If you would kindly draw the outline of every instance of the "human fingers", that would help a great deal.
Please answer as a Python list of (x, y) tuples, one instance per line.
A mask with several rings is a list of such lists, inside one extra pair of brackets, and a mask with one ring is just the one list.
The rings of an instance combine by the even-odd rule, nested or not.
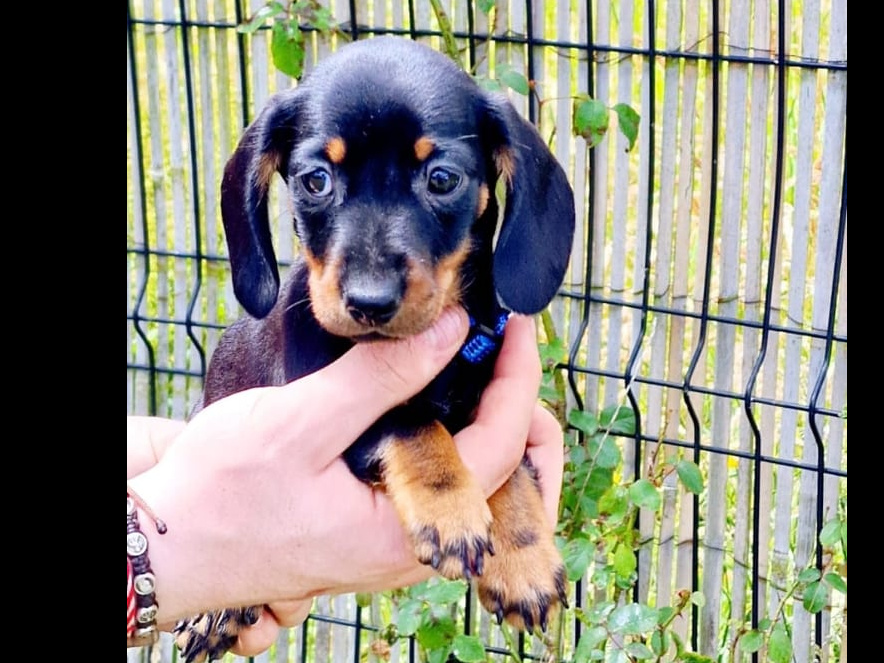
[(528, 434), (527, 453), (537, 473), (546, 513), (554, 530), (558, 517), (559, 502), (562, 486), (564, 455), (564, 434), (557, 418), (537, 402), (532, 417)]
[[(315, 406), (314, 418), (322, 424), (310, 437), (314, 461), (322, 467), (333, 461), (362, 433), (382, 415), (414, 395), (429, 383), (452, 358), (464, 341), (468, 328), (468, 321), (464, 310), (458, 306), (445, 310), (433, 326), (416, 336), (404, 339), (358, 344), (330, 365), (277, 391), (261, 406), (291, 408), (291, 397), (309, 398)], [(303, 409), (295, 415), (304, 418)]]
[(507, 325), (503, 345), (496, 363), (493, 377), (483, 394), (473, 423), (454, 437), (465, 464), (474, 473), (488, 496), (496, 491), (515, 470), (523, 456), (537, 400), (541, 376), (541, 368), (537, 346), (536, 331), (533, 319), (525, 316), (512, 316)]
[(241, 656), (255, 656), (269, 649), (276, 640), (280, 628), (290, 628), (300, 625), (307, 617), (312, 606), (312, 599), (297, 599), (288, 601), (278, 601), (265, 606), (256, 623), (246, 628), (240, 632), (237, 641), (230, 651)]

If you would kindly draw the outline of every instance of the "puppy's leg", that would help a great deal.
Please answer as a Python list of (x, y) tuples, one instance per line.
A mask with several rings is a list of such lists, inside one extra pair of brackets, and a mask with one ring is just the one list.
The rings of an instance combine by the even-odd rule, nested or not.
[(185, 663), (199, 663), (220, 659), (236, 642), (239, 634), (245, 627), (255, 624), (263, 608), (257, 606), (247, 608), (229, 609), (201, 614), (189, 619), (178, 622), (174, 630), (177, 645)]
[(428, 425), (416, 427), (406, 432), (399, 431), (383, 440), (378, 451), (381, 463), (381, 480), (412, 540), (417, 558), (448, 578), (469, 578), (482, 574), (485, 563), (484, 558), (486, 551), (492, 553), (490, 541), (491, 513), (481, 488), (462, 462), (449, 432), (438, 421)]
[(517, 470), (488, 501), (493, 515), (492, 536), (496, 554), (486, 562), (485, 572), (478, 580), (479, 597), (484, 607), (501, 621), (505, 619), (515, 627), (531, 632), (537, 626), (545, 630), (548, 619), (560, 604), (567, 604), (563, 561), (556, 546), (546, 517), (534, 468), (526, 458)]

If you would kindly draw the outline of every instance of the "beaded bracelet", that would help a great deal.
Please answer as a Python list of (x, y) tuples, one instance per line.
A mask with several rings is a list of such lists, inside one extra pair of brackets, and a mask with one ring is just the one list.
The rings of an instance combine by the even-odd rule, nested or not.
[[(127, 490), (127, 576), (129, 575), (128, 566), (131, 565), (132, 573), (132, 586), (134, 590), (136, 607), (134, 630), (130, 633), (128, 623), (129, 584), (127, 578), (127, 647), (135, 647), (153, 645), (159, 637), (156, 619), (158, 609), (155, 592), (155, 578), (151, 570), (148, 554), (148, 540), (141, 531), (136, 506), (136, 501)], [(165, 525), (157, 519), (157, 528), (160, 533), (165, 533)]]

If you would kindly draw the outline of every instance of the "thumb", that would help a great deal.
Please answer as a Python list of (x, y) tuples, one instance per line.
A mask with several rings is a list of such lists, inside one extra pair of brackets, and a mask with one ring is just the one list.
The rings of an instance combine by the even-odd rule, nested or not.
[(421, 334), (405, 339), (359, 343), (332, 364), (291, 384), (303, 394), (308, 394), (312, 403), (334, 403), (327, 429), (331, 437), (315, 448), (322, 449), (323, 458), (315, 458), (322, 463), (330, 462), (339, 455), (361, 434), (383, 414), (418, 393), (444, 368), (464, 342), (468, 328), (468, 321), (465, 311), (459, 307), (447, 308), (435, 323)]

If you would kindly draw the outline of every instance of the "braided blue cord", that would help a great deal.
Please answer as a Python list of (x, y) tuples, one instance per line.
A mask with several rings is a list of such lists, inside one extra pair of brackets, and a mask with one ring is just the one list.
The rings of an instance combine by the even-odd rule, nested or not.
[(499, 315), (492, 330), (476, 322), (474, 318), (469, 316), (471, 329), (470, 334), (460, 351), (460, 355), (467, 361), (474, 364), (480, 364), (498, 349), (510, 312), (504, 312)]

